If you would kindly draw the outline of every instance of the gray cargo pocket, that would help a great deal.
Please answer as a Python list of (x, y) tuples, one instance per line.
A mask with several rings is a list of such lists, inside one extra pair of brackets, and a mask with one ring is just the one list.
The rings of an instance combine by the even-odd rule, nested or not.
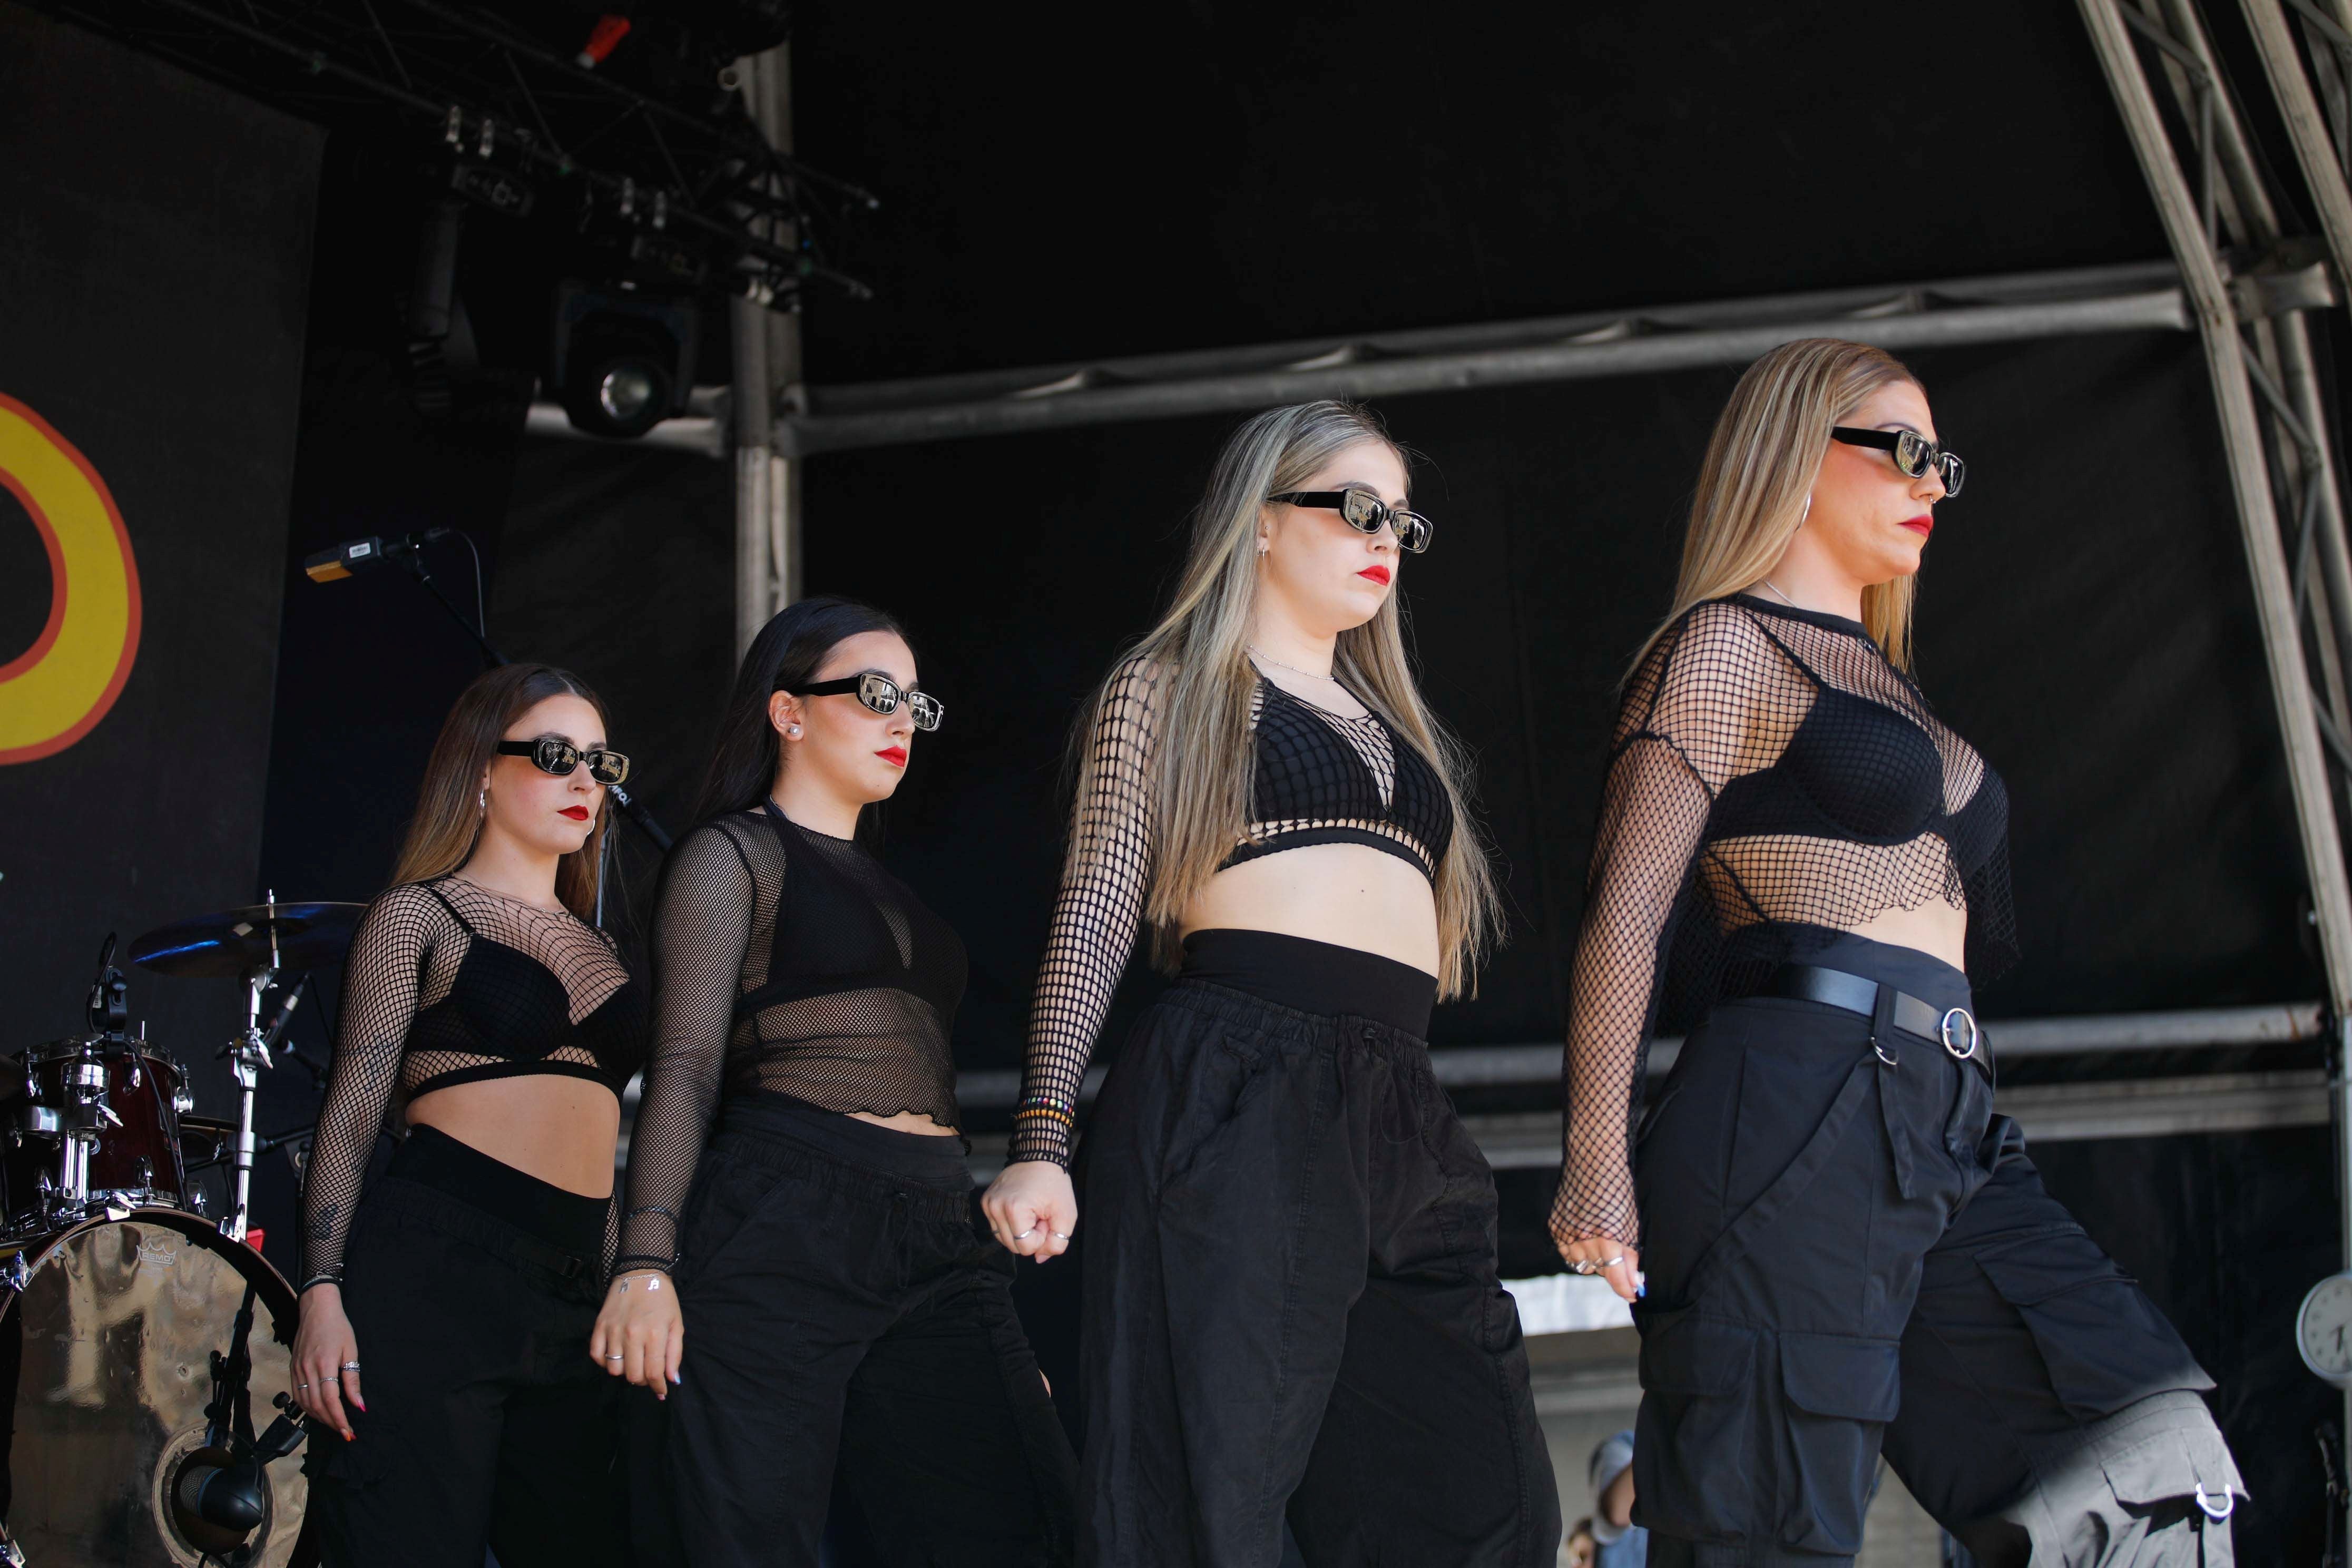
[(1645, 1329), (1641, 1348), (1641, 1382), (1644, 1391), (1635, 1441), (1637, 1521), (1668, 1534), (1700, 1541), (1739, 1538), (1754, 1527), (1758, 1455), (1749, 1436), (1756, 1415), (1754, 1362), (1758, 1331), (1748, 1326), (1687, 1311)]
[(2077, 1419), (2097, 1419), (2157, 1394), (2174, 1390), (2202, 1391), (2214, 1386), (2177, 1333), (2146, 1295), (2084, 1232), (2074, 1229), (2032, 1238), (1977, 1255), (1976, 1260), (1997, 1293), (2020, 1313), (2045, 1364), (2053, 1394)]
[(1825, 1553), (1850, 1555), (1859, 1552), (1867, 1505), (1885, 1427), (1900, 1408), (1899, 1341), (1784, 1331), (1780, 1337), (1780, 1360), (1785, 1404), (1789, 1468), (1780, 1489), (1780, 1539), (1783, 1543)]
[(2212, 1521), (2225, 1520), (2248, 1492), (2226, 1442), (2199, 1399), (2189, 1394), (2164, 1401), (2142, 1420), (2126, 1420), (2095, 1444), (2109, 1486), (2118, 1502), (2141, 1510), (2180, 1498), (2194, 1499)]

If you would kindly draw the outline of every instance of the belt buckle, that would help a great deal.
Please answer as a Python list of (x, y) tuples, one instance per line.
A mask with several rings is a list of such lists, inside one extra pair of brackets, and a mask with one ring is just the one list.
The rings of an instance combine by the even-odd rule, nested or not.
[[(1956, 1006), (1946, 1011), (1938, 1022), (1938, 1034), (1941, 1045), (1956, 1060), (1968, 1061), (1976, 1056), (1982, 1040), (1981, 1030), (1977, 1021), (1968, 1009)], [(1966, 1047), (1955, 1043), (1955, 1020), (1966, 1025)]]

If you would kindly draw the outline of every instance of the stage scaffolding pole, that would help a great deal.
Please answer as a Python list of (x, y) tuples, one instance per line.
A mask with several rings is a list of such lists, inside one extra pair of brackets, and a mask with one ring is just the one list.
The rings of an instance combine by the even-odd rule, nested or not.
[[(2340, 1236), (2347, 1261), (2352, 1259), (2352, 900), (2328, 762), (2352, 771), (2345, 728), (2315, 698), (2310, 675), (2315, 656), (2325, 673), (2345, 644), (2331, 613), (2352, 605), (2313, 582), (2307, 571), (2335, 487), (2331, 426), (2315, 395), (2309, 403), (2289, 390), (2293, 367), (2279, 351), (2282, 338), (2254, 278), (2235, 278), (2221, 243), (2225, 203), (2242, 231), (2251, 216), (2242, 201), (2247, 191), (2228, 184), (2247, 141), (2200, 21), (2187, 0), (2151, 0), (2141, 9), (2116, 0), (2077, 0), (2174, 252), (2205, 349), (2261, 625), (2305, 855), (2335, 1031), (2334, 1103)], [(2173, 143), (2133, 35), (2151, 45), (2179, 94), (2190, 141), (2186, 156)], [(2273, 498), (2299, 500), (2296, 561), (2291, 569)], [(2268, 300), (2283, 321), (2323, 300)], [(2260, 405), (2267, 403), (2277, 440), (2266, 445)], [(2346, 1430), (2352, 1433), (2352, 1391), (2347, 1391)], [(2314, 647), (2305, 646), (2305, 610)], [(2265, 1), (2248, 0), (2250, 16)]]
[[(771, 310), (763, 299), (740, 294), (730, 300), (730, 338), (734, 362), (732, 417), (736, 526), (736, 646), (740, 654), (768, 619), (800, 593), (800, 465), (777, 448), (775, 433), (782, 393), (801, 380), (800, 321), (797, 314)], [(793, 147), (790, 110), (790, 47), (788, 43), (736, 62), (748, 110), (771, 146), (788, 156)], [(771, 217), (761, 237), (790, 248), (798, 242), (791, 224)]]

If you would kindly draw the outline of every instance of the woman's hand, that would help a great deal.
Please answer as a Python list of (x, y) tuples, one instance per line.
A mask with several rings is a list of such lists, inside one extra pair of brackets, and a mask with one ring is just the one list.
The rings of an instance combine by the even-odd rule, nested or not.
[(614, 1277), (591, 1337), (590, 1354), (605, 1372), (652, 1390), (657, 1398), (666, 1399), (669, 1387), (678, 1383), (683, 1344), (682, 1315), (673, 1280), (662, 1270), (641, 1268)]
[[(1644, 1293), (1643, 1277), (1641, 1272), (1638, 1248), (1606, 1237), (1582, 1238), (1559, 1244), (1562, 1257), (1576, 1271), (1600, 1274), (1621, 1298), (1630, 1303)], [(1591, 1268), (1578, 1268), (1579, 1264), (1593, 1265)]]
[(1023, 1161), (1007, 1165), (986, 1191), (981, 1205), (997, 1239), (1015, 1255), (1031, 1257), (1040, 1262), (1066, 1252), (1076, 1226), (1078, 1213), (1073, 1186), (1066, 1170), (1048, 1161)]
[(334, 1428), (348, 1442), (354, 1437), (343, 1404), (345, 1400), (364, 1414), (355, 1336), (344, 1312), (338, 1284), (321, 1283), (304, 1292), (299, 1300), (299, 1320), (293, 1349), (294, 1397), (304, 1413)]

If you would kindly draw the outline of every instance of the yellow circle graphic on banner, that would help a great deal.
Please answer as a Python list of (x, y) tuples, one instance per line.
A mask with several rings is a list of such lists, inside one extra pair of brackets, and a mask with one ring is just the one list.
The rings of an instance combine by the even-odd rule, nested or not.
[(0, 394), (0, 485), (15, 496), (30, 517), (47, 553), (52, 588), (49, 614), (31, 647), (0, 666), (0, 764), (27, 762), (55, 754), (79, 741), (104, 717), (118, 697), (135, 660), (142, 619), (141, 592), (131, 545), (118, 509), (105, 484), (82, 454), (23, 403)]

